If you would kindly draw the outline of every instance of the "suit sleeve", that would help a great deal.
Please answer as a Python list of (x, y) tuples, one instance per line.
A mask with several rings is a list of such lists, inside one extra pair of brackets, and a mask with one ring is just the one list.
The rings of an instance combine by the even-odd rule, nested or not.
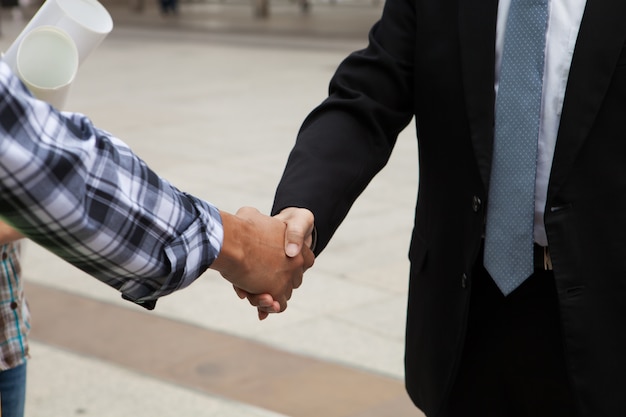
[(413, 115), (413, 53), (415, 33), (415, 9), (410, 0), (387, 0), (381, 19), (370, 30), (368, 48), (352, 53), (341, 63), (331, 81), (327, 99), (309, 114), (302, 126), (278, 187), (272, 211), (276, 213), (287, 207), (302, 207), (310, 209), (315, 215), (317, 237), (316, 254), (322, 251), (356, 199), (388, 160), (398, 135), (410, 121)]

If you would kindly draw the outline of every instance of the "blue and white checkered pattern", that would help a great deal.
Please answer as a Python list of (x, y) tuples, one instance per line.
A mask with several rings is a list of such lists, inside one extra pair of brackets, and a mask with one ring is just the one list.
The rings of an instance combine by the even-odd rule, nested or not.
[(219, 252), (224, 233), (219, 212), (213, 205), (180, 191), (156, 174), (124, 143), (107, 132), (97, 129), (84, 115), (59, 112), (44, 102), (34, 99), (5, 63), (0, 61), (0, 216), (31, 239), (82, 270), (122, 292), (124, 297), (150, 307), (156, 299), (188, 285), (207, 269)]

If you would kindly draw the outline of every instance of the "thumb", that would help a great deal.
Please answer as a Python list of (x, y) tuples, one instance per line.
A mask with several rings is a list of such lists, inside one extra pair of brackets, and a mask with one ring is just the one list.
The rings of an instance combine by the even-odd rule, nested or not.
[(288, 257), (295, 257), (300, 254), (306, 239), (310, 239), (314, 222), (314, 217), (312, 212), (303, 208), (290, 207), (283, 210), (278, 214), (275, 217), (281, 220), (286, 224), (285, 237), (285, 252)]
[(304, 236), (301, 230), (290, 228), (290, 224), (288, 224), (285, 235), (285, 252), (288, 257), (296, 257), (300, 253), (304, 240)]

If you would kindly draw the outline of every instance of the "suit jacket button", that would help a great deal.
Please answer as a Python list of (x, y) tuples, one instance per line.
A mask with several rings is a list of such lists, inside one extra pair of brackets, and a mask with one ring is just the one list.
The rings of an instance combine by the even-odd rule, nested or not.
[(466, 274), (464, 273), (463, 272), (461, 279), (461, 287), (463, 288), (467, 288), (467, 284), (468, 278)]
[(482, 203), (481, 199), (477, 196), (473, 196), (472, 207), (472, 208), (474, 212), (478, 212), (480, 210)]

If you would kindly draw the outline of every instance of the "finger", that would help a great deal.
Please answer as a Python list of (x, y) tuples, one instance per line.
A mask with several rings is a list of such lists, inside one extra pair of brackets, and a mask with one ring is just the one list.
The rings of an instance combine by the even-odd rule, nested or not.
[(278, 302), (274, 302), (271, 306), (266, 306), (268, 307), (263, 306), (259, 306), (258, 305), (257, 310), (265, 312), (269, 314), (281, 313), (280, 312), (280, 305)]
[(287, 306), (287, 302), (291, 294), (291, 293), (290, 289), (288, 292), (289, 296), (282, 296), (277, 300), (278, 304), (279, 305), (274, 307), (278, 307), (278, 310), (274, 310), (275, 313), (281, 313), (286, 310)]
[(233, 288), (239, 298), (242, 299), (247, 298), (250, 294), (246, 291), (234, 285), (233, 284)]
[(305, 271), (311, 267), (312, 267), (315, 261), (315, 257), (314, 253), (310, 250), (308, 246), (303, 248), (302, 253), (304, 262), (303, 265), (304, 271)]
[(279, 303), (275, 301), (272, 306), (273, 307), (257, 307), (257, 309), (259, 320), (263, 320), (269, 316), (270, 314), (274, 314), (282, 312), (281, 308)]
[(285, 305), (285, 309), (286, 307), (287, 300), (290, 300), (292, 295), (293, 290), (293, 286), (289, 286), (289, 287), (285, 289), (283, 295), (284, 293)]
[(265, 307), (260, 307), (262, 306), (257, 307), (257, 309), (259, 320), (263, 320), (269, 316), (271, 314), (279, 313), (285, 310), (286, 308), (286, 304), (284, 309), (283, 309), (278, 301), (274, 301), (271, 306)]
[(303, 280), (303, 276), (302, 274), (298, 274), (292, 278), (292, 287), (295, 289), (299, 288), (302, 284)]
[(279, 303), (273, 299), (273, 297), (269, 294), (250, 294), (248, 293), (247, 297), (246, 297), (251, 305), (257, 307), (273, 309), (279, 309)]

